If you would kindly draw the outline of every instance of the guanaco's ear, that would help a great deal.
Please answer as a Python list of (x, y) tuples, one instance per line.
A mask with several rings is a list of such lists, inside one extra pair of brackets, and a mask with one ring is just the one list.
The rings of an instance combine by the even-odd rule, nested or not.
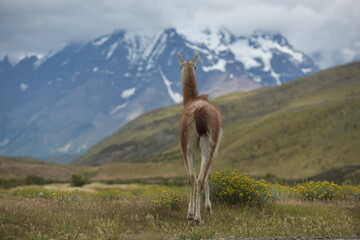
[(194, 57), (193, 60), (194, 64), (196, 65), (199, 58), (199, 56), (198, 52), (196, 52)]
[(183, 59), (179, 50), (178, 55), (178, 60), (180, 64), (181, 66), (183, 62)]

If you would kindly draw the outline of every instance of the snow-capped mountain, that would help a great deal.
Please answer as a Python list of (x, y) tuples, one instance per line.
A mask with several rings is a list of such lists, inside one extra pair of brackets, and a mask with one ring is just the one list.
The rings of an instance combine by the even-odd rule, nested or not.
[(302, 52), (295, 50), (281, 34), (257, 32), (250, 36), (236, 36), (226, 29), (215, 31), (208, 30), (190, 34), (177, 29), (167, 29), (161, 32), (138, 32), (118, 31), (98, 38), (85, 44), (70, 44), (58, 52), (53, 52), (40, 59), (35, 56), (26, 57), (14, 66), (6, 57), (0, 62), (0, 155), (30, 156), (41, 158), (69, 154), (80, 154), (101, 139), (141, 114), (153, 109), (182, 102), (180, 69), (177, 60), (177, 52), (181, 51), (184, 59), (193, 57), (195, 51), (199, 52), (200, 58), (197, 69), (198, 85), (201, 93), (209, 93), (212, 97), (234, 91), (254, 89), (263, 86), (272, 86), (281, 84), (315, 72), (319, 70), (312, 60)]

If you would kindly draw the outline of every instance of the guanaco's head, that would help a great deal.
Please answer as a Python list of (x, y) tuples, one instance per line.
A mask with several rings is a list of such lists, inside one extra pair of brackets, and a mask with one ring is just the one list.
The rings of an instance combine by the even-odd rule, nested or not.
[(192, 72), (195, 73), (196, 67), (197, 62), (199, 58), (199, 54), (196, 52), (194, 57), (193, 60), (183, 60), (183, 59), (180, 52), (178, 52), (178, 60), (180, 65), (180, 69), (181, 69), (183, 74), (185, 70), (188, 73)]

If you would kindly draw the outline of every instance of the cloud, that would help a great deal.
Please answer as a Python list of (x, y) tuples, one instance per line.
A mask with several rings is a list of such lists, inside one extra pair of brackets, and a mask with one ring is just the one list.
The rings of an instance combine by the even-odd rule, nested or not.
[(101, 1), (93, 0), (34, 0), (30, 2), (25, 0), (2, 0), (0, 4), (0, 57), (8, 55), (13, 59), (18, 59), (25, 55), (34, 54), (44, 54), (52, 50), (57, 50), (70, 42), (87, 41), (117, 29), (138, 30), (146, 29), (157, 30), (169, 27), (176, 27), (196, 30), (200, 28), (225, 26), (236, 34), (249, 34), (258, 29), (280, 32), (285, 35), (294, 46), (308, 54), (315, 56), (322, 67), (330, 66), (340, 61), (348, 61), (360, 56), (358, 47), (356, 47), (360, 36), (359, 15), (360, 1), (356, 0), (319, 0), (315, 1), (309, 0), (296, 1), (278, 0), (269, 1), (265, 0), (201, 0), (197, 1), (189, 0), (175, 0), (171, 1), (161, 0), (146, 1), (134, 0), (105, 0)]

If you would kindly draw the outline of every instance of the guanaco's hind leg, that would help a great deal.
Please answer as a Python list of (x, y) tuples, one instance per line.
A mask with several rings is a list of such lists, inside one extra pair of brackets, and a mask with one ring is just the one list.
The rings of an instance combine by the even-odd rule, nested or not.
[(195, 210), (196, 208), (195, 216), (194, 220), (200, 221), (201, 219), (200, 211), (201, 209), (201, 201), (202, 193), (205, 189), (206, 202), (206, 205), (205, 205), (208, 209), (210, 206), (210, 212), (211, 210), (211, 205), (209, 196), (209, 192), (208, 181), (211, 163), (214, 151), (215, 151), (215, 143), (208, 136), (204, 136), (200, 138), (201, 161), (200, 173), (197, 179), (197, 188), (196, 203)]
[(212, 213), (212, 209), (210, 200), (210, 196), (209, 183), (210, 171), (209, 171), (206, 177), (205, 182), (204, 191), (205, 189), (205, 208), (211, 215)]
[(188, 149), (186, 154), (186, 158), (185, 160), (187, 163), (187, 168), (188, 180), (189, 188), (190, 192), (189, 193), (190, 197), (188, 207), (187, 218), (190, 219), (194, 219), (195, 213), (195, 191), (196, 183), (195, 178), (196, 180), (196, 175), (194, 167), (193, 155), (193, 151), (192, 151)]

